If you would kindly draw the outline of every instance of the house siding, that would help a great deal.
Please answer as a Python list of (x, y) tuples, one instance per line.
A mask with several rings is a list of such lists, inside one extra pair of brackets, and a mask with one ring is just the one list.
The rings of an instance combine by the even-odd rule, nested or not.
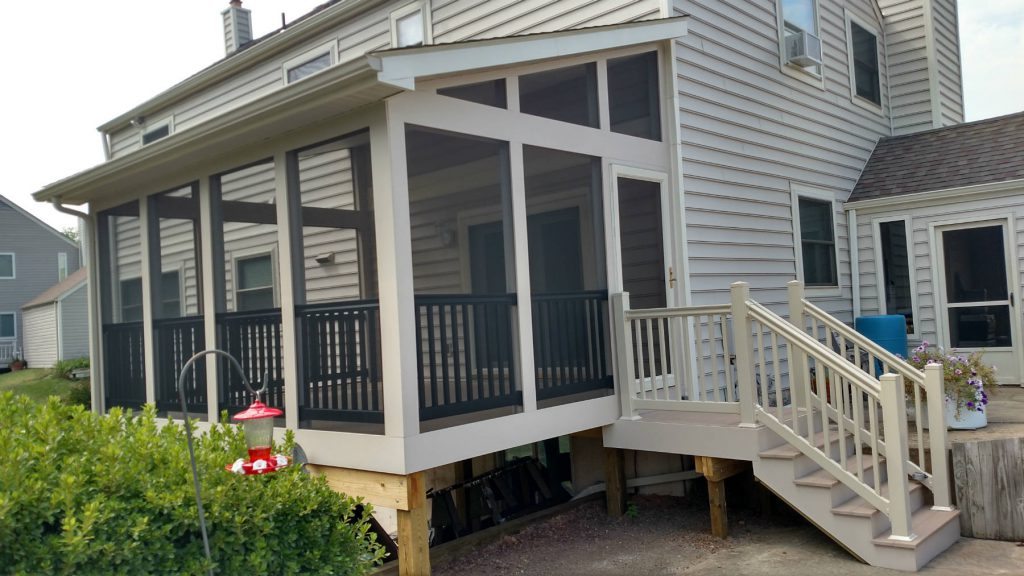
[(57, 343), (58, 333), (56, 310), (56, 304), (53, 303), (33, 308), (24, 311), (23, 317), (25, 358), (29, 366), (35, 368), (50, 368), (58, 359), (58, 347)]
[(58, 232), (31, 218), (9, 204), (6, 199), (0, 197), (0, 230), (4, 231), (0, 239), (0, 252), (15, 252), (16, 271), (14, 279), (0, 279), (0, 312), (14, 312), (16, 316), (16, 326), (18, 349), (25, 349), (22, 306), (58, 282), (58, 253), (66, 252), (69, 275), (80, 267), (78, 246), (63, 238)]
[(59, 359), (65, 360), (89, 356), (88, 327), (88, 316), (87, 285), (85, 283), (66, 294), (59, 302), (60, 326), (60, 338), (62, 342), (62, 347)]
[(964, 122), (964, 106), (962, 86), (962, 72), (960, 54), (958, 27), (958, 13), (956, 0), (932, 0), (932, 7), (934, 38), (933, 50), (935, 55), (938, 90), (937, 94), (941, 126), (947, 126)]
[[(884, 74), (884, 52), (880, 49), (882, 113), (856, 106), (851, 100), (844, 7), (862, 20), (881, 27), (868, 1), (846, 3), (820, 0), (820, 31), (823, 44), (824, 88), (780, 71), (777, 6), (770, 2), (738, 1), (711, 3), (677, 0), (674, 5), (676, 15), (690, 14), (689, 35), (679, 40), (676, 61), (683, 182), (685, 194), (691, 294), (694, 305), (728, 302), (731, 282), (749, 281), (755, 298), (782, 311), (787, 298), (785, 284), (796, 277), (798, 240), (794, 234), (792, 189), (801, 186), (825, 191), (838, 201), (846, 200), (878, 138), (890, 133), (885, 107), (888, 81)], [(837, 205), (834, 222), (839, 251), (839, 292), (814, 298), (819, 305), (847, 322), (852, 319), (851, 279), (845, 217)]]

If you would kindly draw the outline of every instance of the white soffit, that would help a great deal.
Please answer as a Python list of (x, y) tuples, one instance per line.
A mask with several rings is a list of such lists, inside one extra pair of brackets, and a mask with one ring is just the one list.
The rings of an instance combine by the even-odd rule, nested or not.
[(613, 49), (673, 39), (687, 34), (687, 21), (685, 17), (672, 18), (520, 36), (379, 51), (367, 55), (370, 66), (378, 72), (378, 81), (408, 90), (415, 90), (416, 78), (464, 72)]

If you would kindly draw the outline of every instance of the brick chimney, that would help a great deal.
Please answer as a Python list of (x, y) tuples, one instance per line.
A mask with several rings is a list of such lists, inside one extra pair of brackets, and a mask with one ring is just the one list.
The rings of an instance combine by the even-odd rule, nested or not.
[(242, 0), (231, 0), (227, 9), (222, 12), (224, 24), (225, 44), (226, 55), (230, 56), (253, 39), (250, 10), (242, 8)]

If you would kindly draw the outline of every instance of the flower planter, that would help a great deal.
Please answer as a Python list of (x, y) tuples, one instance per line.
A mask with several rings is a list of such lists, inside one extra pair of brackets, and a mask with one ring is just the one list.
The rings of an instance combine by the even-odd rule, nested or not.
[[(947, 401), (945, 404), (945, 415), (946, 425), (948, 429), (959, 430), (972, 430), (982, 428), (987, 426), (987, 413), (967, 408), (962, 408), (958, 417), (955, 404)], [(923, 429), (929, 429), (928, 408), (927, 401), (922, 401), (921, 405), (922, 409), (921, 421)], [(916, 421), (917, 416), (913, 401), (907, 400), (908, 421)]]

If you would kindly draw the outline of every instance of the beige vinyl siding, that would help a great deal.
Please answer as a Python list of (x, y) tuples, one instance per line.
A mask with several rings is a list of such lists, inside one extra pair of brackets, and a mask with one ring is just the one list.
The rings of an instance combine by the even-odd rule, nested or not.
[(892, 79), (892, 101), (894, 134), (903, 134), (933, 127), (930, 77), (925, 9), (924, 3), (930, 0), (879, 0), (885, 20), (885, 35), (888, 46), (889, 72)]
[(123, 322), (121, 306), (121, 281), (138, 278), (142, 276), (140, 221), (139, 217), (113, 217), (110, 222), (111, 248), (113, 259), (111, 263), (111, 271), (113, 275), (110, 285), (113, 291), (113, 301), (114, 308), (112, 316), (114, 322)]
[[(277, 266), (278, 234), (276, 225), (225, 221), (223, 225), (225, 302), (227, 311), (235, 311), (235, 287), (237, 276), (236, 264), (239, 259), (270, 254), (274, 266), (272, 273), (274, 282), (275, 306), (279, 304), (280, 292), (280, 276)], [(275, 204), (275, 177), (274, 164), (269, 162), (246, 168), (221, 176), (221, 197), (223, 201), (231, 201), (268, 204)], [(230, 219), (230, 212), (225, 209), (225, 219)]]
[(61, 359), (65, 360), (83, 357), (87, 357), (89, 353), (87, 285), (83, 284), (64, 295), (59, 301), (60, 327), (60, 332), (59, 336), (62, 342)]
[(955, 0), (932, 0), (934, 50), (938, 85), (938, 100), (941, 125), (946, 126), (964, 122), (964, 107), (962, 87), (962, 74), (959, 44), (957, 4)]
[[(796, 253), (800, 242), (794, 238), (792, 186), (806, 186), (831, 192), (839, 201), (846, 200), (878, 138), (889, 133), (888, 118), (851, 102), (844, 2), (820, 0), (820, 30), (823, 46), (825, 89), (781, 72), (777, 17), (774, 3), (739, 1), (712, 3), (676, 0), (674, 13), (690, 15), (689, 34), (680, 40), (676, 64), (691, 290), (694, 304), (727, 302), (730, 283), (740, 280), (750, 282), (755, 299), (781, 307), (787, 300), (785, 284), (797, 276)], [(836, 210), (833, 218), (839, 250), (838, 270), (841, 289), (836, 295), (814, 298), (822, 306), (847, 321), (851, 319), (849, 252), (844, 214)], [(868, 0), (862, 0), (846, 6), (859, 18), (881, 28)], [(883, 73), (881, 86), (884, 106), (888, 83)], [(884, 71), (884, 54), (880, 49), (879, 62)]]
[(25, 358), (31, 368), (51, 368), (58, 357), (56, 305), (51, 303), (46, 305), (28, 309), (23, 312), (23, 337)]
[[(161, 272), (177, 272), (179, 276), (179, 283), (183, 288), (181, 294), (181, 316), (198, 316), (200, 295), (197, 283), (197, 256), (199, 251), (196, 245), (192, 221), (176, 219), (160, 219), (160, 264)], [(198, 219), (194, 222), (198, 227)]]

